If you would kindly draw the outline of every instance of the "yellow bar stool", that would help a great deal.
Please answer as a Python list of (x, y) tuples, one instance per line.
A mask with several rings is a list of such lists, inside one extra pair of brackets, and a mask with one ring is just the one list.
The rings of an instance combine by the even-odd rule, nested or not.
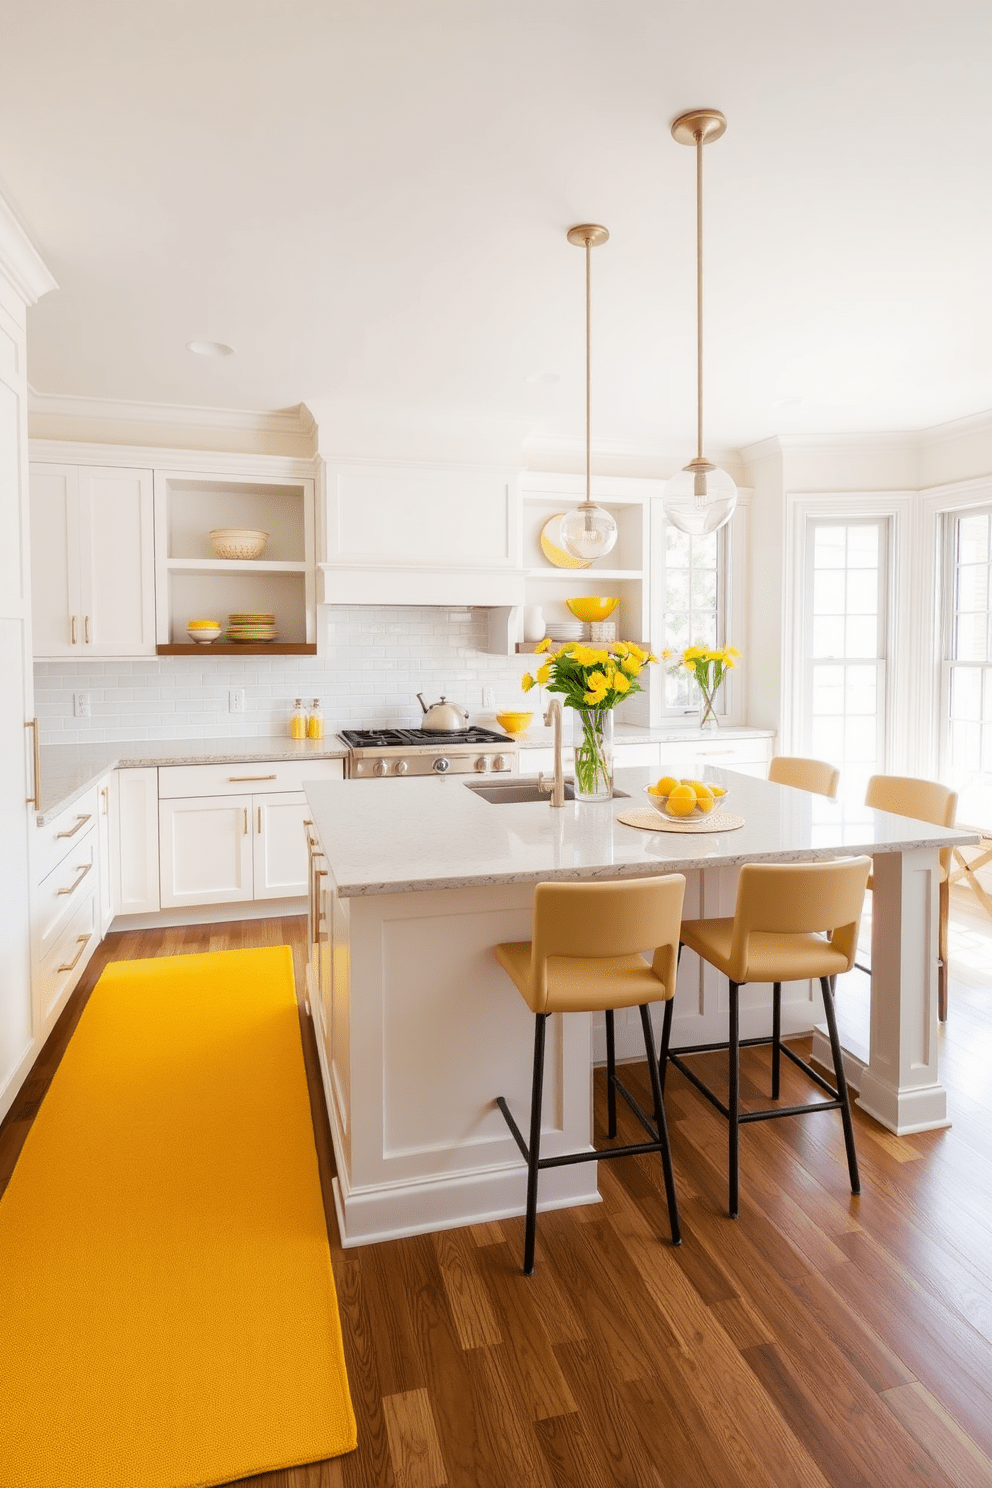
[[(676, 1192), (649, 1006), (674, 996), (685, 877), (673, 875), (604, 883), (541, 883), (535, 887), (532, 941), (496, 945), (495, 955), (536, 1017), (529, 1143), (524, 1138), (502, 1094), (496, 1101), (528, 1166), (524, 1274), (533, 1274), (539, 1170), (549, 1167), (657, 1151), (661, 1156), (673, 1245), (681, 1244)], [(613, 1140), (617, 1132), (616, 1099), (618, 1090), (652, 1138), (648, 1142), (541, 1158), (540, 1151), (546, 1024), (551, 1013), (587, 1012), (605, 1011), (607, 1040), (608, 1135)], [(640, 1009), (654, 1108), (653, 1122), (616, 1076), (613, 1010), (635, 1006)], [(649, 963), (640, 952), (654, 949)]]
[[(729, 1122), (729, 1214), (737, 1218), (739, 1206), (739, 1127), (746, 1123), (809, 1112), (839, 1110), (842, 1116), (852, 1193), (861, 1192), (852, 1120), (833, 1003), (834, 977), (852, 968), (871, 859), (866, 857), (800, 865), (748, 864), (741, 868), (734, 917), (682, 921), (681, 942), (729, 977), (729, 1043), (702, 1044), (672, 1052), (670, 1048), (673, 1003), (666, 1005), (660, 1055), (660, 1073), (663, 1091), (668, 1063), (674, 1064)], [(781, 1040), (781, 982), (809, 978), (820, 979), (833, 1059), (836, 1089)], [(764, 1044), (772, 1045), (772, 1100), (779, 1100), (780, 1058), (782, 1052), (832, 1098), (826, 1101), (745, 1112), (740, 1109), (739, 1048)], [(773, 983), (773, 1035), (740, 1040), (739, 1032), (739, 987), (748, 982)], [(702, 1082), (685, 1061), (685, 1056), (729, 1047), (729, 1096), (726, 1104)]]
[[(958, 798), (955, 792), (937, 782), (911, 777), (877, 775), (870, 778), (866, 790), (865, 804), (870, 807), (949, 828), (954, 825)], [(948, 1010), (948, 947), (950, 848), (940, 852), (940, 870), (938, 928), (938, 1019), (946, 1022)], [(871, 876), (867, 887), (874, 887)]]
[(828, 762), (809, 758), (788, 756), (776, 756), (769, 762), (768, 781), (823, 795), (832, 799), (836, 798), (840, 775), (839, 769)]

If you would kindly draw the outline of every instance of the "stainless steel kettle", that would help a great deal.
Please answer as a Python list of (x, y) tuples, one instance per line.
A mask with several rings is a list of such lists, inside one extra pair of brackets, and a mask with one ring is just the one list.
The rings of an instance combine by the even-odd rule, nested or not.
[(455, 703), (449, 701), (442, 695), (440, 701), (428, 706), (422, 694), (418, 692), (417, 697), (421, 705), (424, 715), (422, 726), (425, 731), (434, 732), (454, 732), (463, 730), (467, 725), (469, 717), (468, 712)]

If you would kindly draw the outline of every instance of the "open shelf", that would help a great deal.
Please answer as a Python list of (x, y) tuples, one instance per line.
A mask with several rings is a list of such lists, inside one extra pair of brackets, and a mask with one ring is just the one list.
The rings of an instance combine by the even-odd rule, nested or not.
[(242, 644), (214, 642), (209, 644), (195, 643), (190, 642), (186, 644), (161, 644), (156, 647), (156, 655), (196, 655), (201, 656), (207, 653), (229, 656), (260, 655), (317, 655), (317, 644), (300, 644), (273, 642), (253, 644)]

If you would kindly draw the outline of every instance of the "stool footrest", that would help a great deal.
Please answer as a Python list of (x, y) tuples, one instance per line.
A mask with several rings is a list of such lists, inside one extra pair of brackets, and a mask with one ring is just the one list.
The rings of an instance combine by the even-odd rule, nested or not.
[[(591, 1149), (583, 1152), (571, 1153), (539, 1158), (537, 1166), (541, 1169), (617, 1157), (659, 1152), (663, 1150), (663, 1144), (656, 1128), (631, 1094), (618, 1078), (614, 1077), (614, 1084), (653, 1139), (649, 1142)], [(529, 1163), (530, 1155), (528, 1146), (503, 1096), (498, 1096), (495, 1102), (503, 1115), (525, 1161)]]

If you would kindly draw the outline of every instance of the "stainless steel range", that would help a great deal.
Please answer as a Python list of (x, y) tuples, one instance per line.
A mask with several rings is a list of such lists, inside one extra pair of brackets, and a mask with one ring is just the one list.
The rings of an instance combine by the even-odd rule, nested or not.
[(480, 774), (517, 772), (517, 747), (513, 739), (504, 734), (481, 728), (472, 727), (459, 731), (444, 731), (415, 729), (345, 730), (338, 735), (349, 747), (348, 778), (379, 778), (391, 776), (476, 773)]

